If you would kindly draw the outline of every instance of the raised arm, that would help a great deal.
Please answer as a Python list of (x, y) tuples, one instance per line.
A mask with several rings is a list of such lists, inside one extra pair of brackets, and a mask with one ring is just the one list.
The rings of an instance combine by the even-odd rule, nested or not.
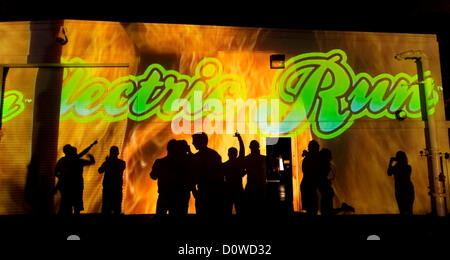
[(89, 154), (88, 157), (89, 157), (89, 161), (87, 161), (87, 165), (90, 165), (95, 164), (95, 159), (93, 155)]
[(389, 163), (387, 172), (388, 176), (392, 176), (394, 174), (393, 170), (393, 166), (392, 165), (395, 160), (395, 158), (390, 158), (390, 162)]
[(79, 159), (80, 158), (87, 154), (94, 145), (98, 143), (98, 141), (96, 140), (85, 149), (80, 153), (78, 155)]
[(245, 148), (242, 138), (238, 132), (236, 132), (235, 135), (236, 138), (237, 136), (239, 143), (239, 154), (238, 158), (241, 159), (245, 157)]

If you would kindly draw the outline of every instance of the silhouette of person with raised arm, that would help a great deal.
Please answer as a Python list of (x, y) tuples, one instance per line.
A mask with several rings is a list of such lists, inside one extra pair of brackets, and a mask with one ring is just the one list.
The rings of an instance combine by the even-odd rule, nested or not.
[(199, 151), (192, 156), (192, 170), (193, 184), (198, 186), (192, 190), (196, 199), (196, 205), (197, 214), (202, 215), (220, 215), (223, 210), (223, 188), (224, 182), (221, 170), (221, 163), (222, 165), (221, 156), (216, 151), (208, 147), (208, 136), (203, 132), (192, 135), (194, 147)]
[(400, 213), (402, 215), (413, 215), (414, 191), (414, 187), (411, 181), (411, 175), (412, 169), (408, 162), (406, 153), (402, 151), (398, 151), (395, 157), (390, 158), (387, 172), (389, 176), (394, 176), (395, 188), (395, 195)]
[(302, 202), (302, 206), (303, 210), (306, 210), (306, 213), (312, 215), (317, 215), (318, 211), (318, 197), (317, 193), (318, 181), (318, 176), (320, 169), (320, 156), (319, 151), (320, 147), (318, 141), (313, 140), (308, 143), (308, 151), (304, 150), (302, 155), (304, 158), (302, 164), (303, 178), (300, 185), (301, 196)]
[(55, 175), (58, 179), (57, 189), (59, 189), (61, 193), (61, 202), (59, 214), (68, 215), (72, 214), (79, 215), (80, 211), (84, 210), (83, 199), (84, 184), (83, 175), (83, 167), (94, 164), (95, 162), (95, 158), (89, 154), (89, 160), (81, 159), (84, 155), (86, 155), (89, 151), (97, 142), (96, 140), (79, 154), (77, 152), (77, 148), (68, 144), (63, 147), (64, 156), (57, 163), (55, 170)]
[(232, 214), (233, 204), (238, 215), (242, 214), (242, 210), (243, 190), (242, 178), (244, 174), (244, 170), (242, 165), (242, 161), (245, 156), (245, 149), (244, 144), (242, 138), (237, 131), (234, 136), (238, 138), (239, 144), (239, 158), (238, 155), (238, 151), (236, 148), (232, 147), (228, 149), (228, 154), (229, 160), (222, 165), (222, 169), (224, 177), (225, 182), (224, 205), (226, 214), (230, 215)]
[(111, 146), (109, 154), (98, 170), (99, 174), (104, 174), (103, 185), (102, 212), (104, 214), (120, 214), (121, 212), (122, 197), (123, 175), (126, 165), (125, 161), (118, 158), (119, 152), (119, 148), (116, 146)]
[(335, 170), (332, 163), (332, 155), (331, 150), (324, 148), (320, 150), (319, 155), (320, 161), (319, 165), (318, 180), (318, 188), (321, 194), (320, 209), (322, 215), (335, 215), (341, 212), (355, 212), (354, 208), (344, 202), (341, 204), (340, 208), (334, 208), (333, 202), (335, 195), (335, 191), (332, 184), (332, 180), (334, 180), (335, 176)]
[(175, 139), (171, 139), (167, 145), (167, 156), (161, 159), (157, 159), (153, 165), (152, 170), (150, 173), (150, 177), (154, 180), (157, 180), (158, 188), (158, 197), (156, 209), (156, 215), (166, 215), (169, 213), (173, 213), (174, 211), (173, 204), (174, 206), (174, 194), (175, 192), (173, 184), (175, 180), (175, 160), (177, 153), (177, 142)]
[(260, 154), (260, 145), (256, 140), (252, 140), (249, 146), (250, 150), (250, 154), (246, 156), (243, 160), (243, 166), (245, 171), (243, 176), (247, 175), (247, 183), (244, 191), (246, 203), (246, 213), (253, 214), (258, 214), (263, 213), (265, 209), (266, 191), (266, 166), (267, 168), (266, 156)]

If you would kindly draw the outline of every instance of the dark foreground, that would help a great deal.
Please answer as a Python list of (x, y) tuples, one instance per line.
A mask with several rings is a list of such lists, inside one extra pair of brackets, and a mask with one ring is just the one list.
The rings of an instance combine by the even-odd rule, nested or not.
[(383, 240), (399, 241), (444, 240), (450, 240), (450, 217), (416, 216), (407, 217), (395, 215), (347, 215), (327, 217), (321, 216), (307, 216), (299, 214), (288, 216), (259, 216), (242, 218), (234, 216), (227, 218), (214, 219), (192, 215), (183, 218), (167, 217), (159, 217), (152, 215), (135, 215), (105, 216), (94, 214), (87, 214), (73, 217), (17, 215), (13, 216), (0, 216), (0, 236), (1, 240), (64, 241), (71, 235), (77, 235), (81, 240), (94, 242), (105, 241), (123, 241), (127, 242), (135, 240), (146, 243), (151, 250), (163, 250), (168, 254), (178, 255), (183, 250), (199, 247), (208, 246), (222, 250), (227, 249), (231, 255), (231, 248), (227, 245), (257, 245), (262, 251), (270, 249), (273, 255), (278, 251), (295, 250), (298, 243), (304, 240), (326, 242), (367, 240), (370, 235), (377, 235)]

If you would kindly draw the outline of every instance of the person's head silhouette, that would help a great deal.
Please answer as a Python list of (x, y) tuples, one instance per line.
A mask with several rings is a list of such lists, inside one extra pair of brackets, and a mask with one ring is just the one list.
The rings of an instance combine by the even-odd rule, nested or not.
[(260, 152), (260, 147), (259, 143), (255, 140), (252, 140), (250, 143), (249, 147), (251, 151), (252, 154), (259, 154)]
[(73, 157), (77, 155), (77, 151), (76, 147), (71, 146), (70, 144), (66, 144), (63, 148), (63, 153), (64, 151), (65, 156), (69, 157)]
[(167, 152), (168, 156), (172, 156), (176, 154), (173, 153), (176, 153), (177, 145), (177, 141), (174, 139), (172, 139), (168, 142), (167, 147)]
[(71, 152), (73, 156), (77, 155), (77, 148), (73, 146), (71, 148)]
[(397, 163), (403, 165), (407, 165), (408, 163), (408, 161), (406, 153), (402, 151), (398, 151), (396, 154), (396, 159)]
[(64, 144), (63, 151), (66, 156), (70, 156), (71, 155), (72, 147), (70, 144), (66, 144), (65, 146)]
[(228, 154), (229, 160), (233, 160), (237, 158), (238, 152), (238, 150), (236, 148), (232, 147), (228, 149)]
[(318, 142), (314, 140), (313, 140), (309, 142), (308, 147), (308, 152), (311, 153), (315, 153), (319, 152), (320, 146)]
[(117, 146), (114, 146), (110, 147), (110, 157), (113, 158), (117, 158), (119, 154), (119, 148)]
[(180, 140), (178, 141), (177, 142), (180, 150), (180, 154), (185, 155), (189, 153), (190, 149), (190, 148), (186, 140)]
[(207, 148), (208, 141), (208, 137), (206, 133), (202, 132), (203, 133), (197, 133), (193, 135), (192, 136), (193, 140), (193, 144), (196, 149), (200, 151), (205, 149), (206, 148)]

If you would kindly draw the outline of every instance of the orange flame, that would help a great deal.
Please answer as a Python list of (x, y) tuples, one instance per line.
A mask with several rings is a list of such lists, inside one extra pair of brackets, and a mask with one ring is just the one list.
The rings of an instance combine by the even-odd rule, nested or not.
[[(266, 41), (270, 31), (262, 29), (209, 26), (161, 24), (124, 24), (112, 22), (64, 21), (69, 42), (63, 46), (62, 56), (67, 59), (79, 57), (88, 63), (128, 63), (130, 68), (91, 68), (92, 77), (102, 77), (111, 81), (122, 76), (135, 75), (151, 63), (160, 63), (158, 57), (168, 57), (163, 65), (168, 69), (174, 69), (185, 75), (193, 75), (197, 64), (205, 57), (217, 57), (224, 65), (224, 73), (240, 75), (245, 81), (247, 99), (270, 95), (270, 87), (275, 71), (269, 69), (268, 55), (280, 51), (280, 45), (274, 44), (275, 50), (270, 49), (274, 39)], [(426, 213), (430, 207), (425, 159), (416, 154), (424, 147), (423, 128), (419, 123), (410, 128), (397, 129), (397, 123), (380, 120), (374, 122), (360, 120), (348, 131), (333, 140), (321, 141), (322, 145), (331, 149), (338, 170), (335, 185), (337, 194), (345, 201), (351, 204), (361, 213), (397, 213), (397, 207), (395, 201), (393, 180), (385, 175), (388, 159), (398, 150), (407, 150), (413, 171), (412, 179), (416, 189), (415, 213)], [(172, 135), (169, 123), (156, 118), (144, 122), (124, 121), (111, 123), (100, 119), (87, 123), (75, 123), (70, 119), (60, 122), (59, 147), (59, 156), (63, 156), (62, 147), (68, 143), (82, 149), (98, 138), (99, 142), (91, 151), (98, 163), (85, 169), (85, 212), (99, 212), (101, 205), (102, 176), (97, 173), (97, 168), (107, 154), (110, 146), (115, 145), (121, 147), (121, 157), (128, 163), (124, 176), (124, 192), (123, 209), (126, 214), (155, 213), (158, 186), (148, 175), (155, 160), (164, 156), (167, 141), (173, 138), (191, 140), (189, 135)], [(349, 57), (349, 64), (353, 64), (358, 70), (374, 75), (385, 71), (414, 73), (414, 64), (397, 63), (388, 61), (399, 51), (410, 49), (422, 49), (430, 56), (431, 66), (430, 70), (435, 73), (440, 71), (436, 41), (423, 36), (408, 40), (402, 35), (394, 35), (354, 33), (313, 32), (309, 36), (315, 51), (327, 51), (333, 47), (353, 52)], [(0, 23), (0, 63), (26, 63), (30, 39), (29, 23)], [(10, 191), (25, 184), (4, 174), (9, 171), (24, 177), (29, 154), (23, 156), (14, 156), (13, 164), (8, 158), (0, 158), (0, 183), (7, 183), (13, 188), (0, 189), (0, 203), (0, 214), (23, 213), (13, 209), (12, 204), (18, 204), (11, 197)], [(17, 150), (29, 145), (31, 136), (29, 124), (32, 119), (32, 110), (22, 114), (28, 121), (11, 121), (3, 126), (4, 135), (0, 144), (1, 151)], [(301, 210), (299, 188), (301, 177), (301, 151), (312, 137), (310, 133), (306, 131), (300, 135), (292, 138), (294, 209)], [(210, 136), (209, 146), (217, 150), (225, 161), (228, 147), (239, 145), (233, 136), (217, 134)], [(15, 84), (31, 85), (35, 77), (32, 72), (10, 72), (6, 85)], [(247, 148), (252, 139), (260, 140), (263, 155), (265, 151), (265, 140), (257, 135), (242, 135)], [(443, 118), (443, 107), (435, 111), (438, 118)], [(286, 50), (286, 56), (299, 54), (296, 48), (292, 53)], [(30, 99), (34, 98), (30, 88), (26, 95)], [(439, 75), (435, 75), (439, 86), (440, 82)], [(354, 153), (361, 150), (371, 153)], [(192, 200), (189, 211), (193, 212)], [(353, 140), (364, 140), (363, 144)], [(15, 129), (29, 129), (23, 132)]]
[[(248, 98), (256, 98), (270, 95), (270, 85), (275, 72), (268, 67), (268, 53), (255, 52), (255, 47), (262, 36), (260, 30), (225, 27), (155, 24), (133, 24), (128, 27), (131, 37), (135, 41), (140, 52), (146, 52), (172, 54), (177, 57), (178, 64), (174, 65), (177, 70), (188, 75), (192, 75), (198, 62), (206, 57), (217, 57), (224, 65), (224, 73), (235, 74), (245, 79), (246, 93)], [(157, 196), (156, 191), (156, 182), (149, 180), (148, 174), (154, 161), (165, 155), (165, 146), (168, 140), (174, 138), (187, 140), (190, 144), (191, 136), (177, 136), (170, 134), (167, 123), (151, 122), (130, 129), (130, 139), (126, 146), (125, 155), (129, 164), (126, 182), (124, 206), (127, 213), (151, 213), (155, 212)], [(231, 135), (222, 135), (214, 134), (209, 137), (209, 146), (219, 152), (222, 156), (222, 162), (226, 161), (227, 149), (232, 146), (238, 147), (237, 140)], [(254, 139), (261, 143), (262, 153), (265, 153), (265, 140), (256, 135), (245, 134), (243, 138), (248, 150), (248, 143)], [(191, 198), (189, 212), (196, 212)], [(298, 200), (298, 194), (296, 194), (295, 205), (299, 205)]]

